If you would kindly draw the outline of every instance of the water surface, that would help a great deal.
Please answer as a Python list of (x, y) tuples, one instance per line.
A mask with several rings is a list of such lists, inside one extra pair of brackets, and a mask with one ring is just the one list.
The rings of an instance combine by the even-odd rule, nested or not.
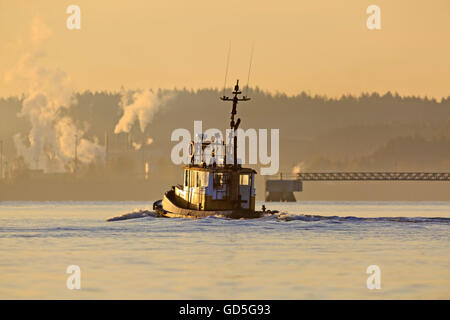
[[(0, 299), (42, 298), (47, 299), (248, 299), (432, 299), (450, 299), (450, 202), (322, 202), (274, 203), (266, 204), (267, 208), (283, 211), (279, 215), (251, 220), (232, 220), (214, 217), (195, 220), (176, 218), (171, 219), (149, 217), (111, 222), (105, 220), (134, 210), (151, 208), (151, 202), (1, 202), (0, 210)], [(366, 270), (369, 265), (378, 265), (381, 269), (381, 290), (368, 290), (366, 286)], [(81, 269), (81, 290), (68, 290), (66, 268), (70, 265), (78, 265)]]

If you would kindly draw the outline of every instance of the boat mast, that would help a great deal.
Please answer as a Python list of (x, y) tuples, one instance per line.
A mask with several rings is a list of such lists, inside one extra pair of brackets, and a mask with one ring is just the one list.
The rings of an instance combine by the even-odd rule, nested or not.
[(235, 97), (230, 98), (224, 95), (224, 96), (220, 98), (223, 101), (232, 101), (231, 119), (230, 123), (230, 127), (231, 131), (233, 134), (233, 165), (236, 170), (238, 166), (237, 159), (237, 140), (236, 131), (238, 128), (240, 124), (241, 120), (239, 117), (235, 123), (235, 116), (237, 113), (237, 105), (239, 101), (247, 101), (251, 99), (245, 96), (244, 95), (241, 99), (237, 96), (242, 93), (239, 88), (239, 80), (237, 80), (236, 84), (232, 93)]
[(244, 96), (241, 98), (237, 97), (242, 93), (239, 88), (239, 80), (237, 80), (236, 84), (232, 93), (235, 97), (230, 98), (224, 95), (224, 96), (220, 98), (223, 101), (232, 101), (232, 105), (230, 127), (233, 137), (233, 167), (230, 184), (230, 196), (233, 207), (233, 209), (237, 209), (241, 208), (241, 200), (239, 184), (239, 168), (237, 158), (237, 137), (236, 133), (241, 121), (239, 117), (235, 122), (235, 116), (237, 113), (237, 105), (239, 101), (247, 101), (251, 99)]

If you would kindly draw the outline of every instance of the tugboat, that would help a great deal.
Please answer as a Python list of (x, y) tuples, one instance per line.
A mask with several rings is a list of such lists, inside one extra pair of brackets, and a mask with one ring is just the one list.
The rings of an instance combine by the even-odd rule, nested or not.
[[(195, 143), (191, 141), (191, 163), (184, 167), (184, 184), (175, 186), (164, 194), (163, 199), (153, 203), (153, 208), (160, 217), (176, 217), (199, 218), (213, 215), (236, 219), (247, 218), (259, 218), (266, 214), (273, 214), (279, 212), (265, 209), (264, 204), (261, 211), (255, 211), (255, 176), (257, 172), (250, 168), (244, 168), (238, 163), (237, 154), (237, 139), (236, 132), (241, 122), (240, 118), (235, 121), (238, 102), (251, 100), (247, 96), (238, 97), (242, 93), (239, 88), (239, 80), (236, 81), (232, 98), (225, 96), (219, 98), (223, 101), (231, 101), (232, 105), (230, 127), (233, 139), (232, 148), (233, 159), (232, 163), (227, 163), (226, 158), (221, 165), (214, 161), (208, 164), (202, 160), (196, 164), (195, 157)], [(202, 151), (212, 142), (204, 142), (203, 137), (200, 144)]]

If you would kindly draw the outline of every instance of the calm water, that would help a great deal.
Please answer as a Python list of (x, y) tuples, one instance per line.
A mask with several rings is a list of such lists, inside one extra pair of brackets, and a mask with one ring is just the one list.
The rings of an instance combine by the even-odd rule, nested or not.
[[(254, 220), (231, 220), (215, 217), (196, 220), (155, 218), (151, 217), (111, 222), (106, 219), (139, 209), (151, 208), (151, 203), (133, 202), (2, 202), (0, 208), (0, 299), (25, 298), (92, 299), (124, 298), (145, 299), (301, 299), (392, 298), (407, 299), (450, 298), (450, 202), (415, 203), (407, 202), (306, 202), (291, 204), (268, 204), (268, 208), (279, 209), (288, 213)], [(77, 264), (81, 269), (81, 290), (68, 290), (66, 286), (66, 267)], [(381, 290), (368, 290), (366, 286), (366, 270), (369, 265), (378, 265), (381, 269)]]

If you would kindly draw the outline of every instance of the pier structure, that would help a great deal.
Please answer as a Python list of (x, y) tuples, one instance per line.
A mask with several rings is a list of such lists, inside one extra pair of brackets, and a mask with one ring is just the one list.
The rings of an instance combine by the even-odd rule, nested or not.
[(278, 201), (295, 202), (296, 200), (294, 193), (303, 191), (303, 182), (306, 181), (389, 181), (450, 181), (450, 172), (302, 172), (295, 174), (285, 174), (281, 173), (277, 176), (268, 177), (265, 181), (265, 201)]

